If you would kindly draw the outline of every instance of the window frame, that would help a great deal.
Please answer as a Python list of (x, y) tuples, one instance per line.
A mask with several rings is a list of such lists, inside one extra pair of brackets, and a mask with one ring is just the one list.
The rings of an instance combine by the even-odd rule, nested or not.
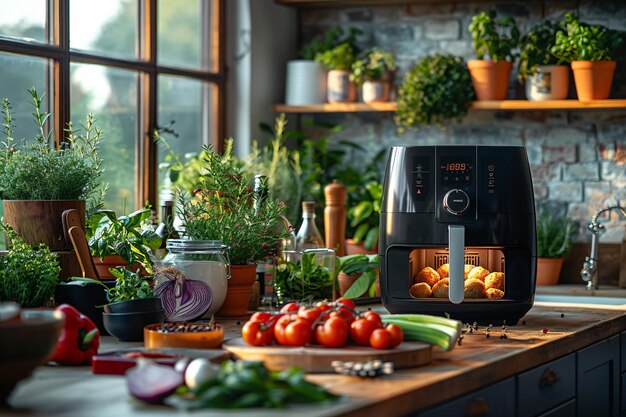
[[(137, 158), (135, 164), (137, 168), (135, 208), (141, 208), (147, 200), (154, 205), (158, 199), (157, 181), (158, 177), (157, 146), (152, 137), (152, 133), (157, 126), (157, 79), (159, 75), (173, 75), (210, 83), (213, 94), (203, 98), (208, 105), (203, 107), (203, 143), (210, 144), (219, 152), (223, 151), (226, 114), (225, 26), (226, 22), (225, 0), (212, 0), (211, 6), (202, 0), (203, 16), (210, 12), (210, 21), (203, 19), (202, 36), (210, 36), (209, 51), (202, 51), (202, 56), (210, 57), (211, 66), (201, 69), (193, 69), (161, 65), (157, 64), (157, 0), (139, 0), (138, 27), (138, 58), (133, 60), (103, 56), (95, 53), (70, 50), (70, 18), (69, 14), (70, 0), (48, 0), (46, 4), (48, 17), (46, 24), (47, 44), (33, 43), (0, 37), (0, 51), (49, 59), (52, 64), (46, 79), (48, 95), (48, 107), (54, 115), (54, 135), (57, 148), (63, 135), (63, 129), (70, 120), (70, 63), (92, 64), (137, 71), (139, 76), (137, 128), (139, 140), (135, 145)], [(212, 123), (209, 129), (209, 119)]]

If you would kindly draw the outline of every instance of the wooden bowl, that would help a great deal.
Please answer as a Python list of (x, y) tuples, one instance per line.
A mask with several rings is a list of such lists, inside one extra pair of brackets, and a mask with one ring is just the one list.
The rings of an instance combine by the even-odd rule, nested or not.
[[(164, 324), (154, 324), (144, 327), (144, 347), (148, 349), (173, 348), (215, 349), (220, 348), (224, 338), (224, 328), (220, 325), (215, 325), (215, 329), (206, 331), (162, 332)], [(207, 326), (207, 324), (199, 323), (169, 323), (165, 325), (174, 326), (179, 325), (191, 327), (194, 326)]]

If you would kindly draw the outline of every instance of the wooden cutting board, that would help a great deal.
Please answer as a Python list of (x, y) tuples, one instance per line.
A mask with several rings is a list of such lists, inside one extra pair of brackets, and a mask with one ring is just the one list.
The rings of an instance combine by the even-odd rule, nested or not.
[(379, 359), (385, 362), (393, 362), (395, 369), (416, 367), (428, 364), (432, 361), (432, 345), (416, 342), (404, 342), (394, 349), (386, 350), (380, 350), (368, 347), (350, 346), (345, 346), (341, 348), (327, 348), (319, 346), (292, 347), (282, 346), (272, 346), (256, 347), (248, 345), (242, 338), (233, 338), (223, 343), (222, 347), (238, 358), (244, 360), (258, 360), (263, 361), (269, 370), (281, 370), (294, 366), (298, 367), (307, 372), (327, 373), (335, 371), (331, 365), (332, 361), (356, 361), (360, 362)]

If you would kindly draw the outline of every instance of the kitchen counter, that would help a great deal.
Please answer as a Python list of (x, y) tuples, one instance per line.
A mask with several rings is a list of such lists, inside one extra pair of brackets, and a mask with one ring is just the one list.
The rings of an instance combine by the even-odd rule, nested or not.
[[(301, 417), (326, 416), (361, 416), (366, 415), (403, 416), (448, 401), (574, 352), (626, 330), (626, 311), (623, 306), (584, 306), (537, 303), (517, 326), (509, 326), (503, 339), (501, 323), (494, 323), (488, 338), (485, 326), (479, 326), (476, 331), (466, 334), (461, 343), (450, 352), (433, 351), (433, 363), (422, 367), (397, 371), (392, 375), (369, 380), (332, 374), (311, 374), (310, 379), (345, 397), (336, 404), (291, 407), (285, 410), (255, 410), (227, 413), (231, 416), (293, 415), (296, 411)], [(21, 383), (8, 401), (16, 410), (0, 409), (0, 416), (14, 417), (37, 416), (57, 417), (144, 416), (175, 415), (175, 411), (166, 407), (145, 405), (131, 399), (127, 393), (124, 378), (119, 376), (93, 375), (88, 367), (65, 367), (43, 366), (37, 369), (33, 377)], [(241, 323), (230, 321), (225, 323), (228, 336), (236, 336)], [(138, 345), (115, 343), (111, 337), (104, 337), (104, 345), (109, 348), (130, 347)], [(197, 416), (221, 416), (225, 412), (217, 410), (203, 410), (191, 414)], [(209, 354), (219, 354), (218, 350)]]

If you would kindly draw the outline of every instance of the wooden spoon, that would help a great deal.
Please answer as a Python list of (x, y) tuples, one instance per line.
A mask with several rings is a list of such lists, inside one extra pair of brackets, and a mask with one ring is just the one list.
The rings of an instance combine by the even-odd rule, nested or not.
[(81, 227), (77, 226), (70, 226), (68, 234), (76, 254), (84, 277), (96, 279), (100, 279), (95, 268), (85, 235)]

